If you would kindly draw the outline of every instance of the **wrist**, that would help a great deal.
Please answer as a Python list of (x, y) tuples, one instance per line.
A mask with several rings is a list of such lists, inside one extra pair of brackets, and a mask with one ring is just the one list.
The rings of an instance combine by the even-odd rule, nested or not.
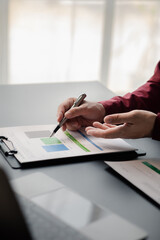
[(100, 113), (101, 119), (100, 123), (101, 121), (102, 123), (106, 114), (106, 112), (105, 108), (102, 103), (99, 102), (98, 105)]

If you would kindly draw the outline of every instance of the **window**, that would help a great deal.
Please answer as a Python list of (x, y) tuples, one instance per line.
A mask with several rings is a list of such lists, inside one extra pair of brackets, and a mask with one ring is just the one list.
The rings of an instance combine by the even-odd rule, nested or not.
[(75, 81), (94, 80), (99, 79), (99, 74), (101, 51), (103, 17), (103, 1), (69, 1), (61, 0), (57, 1), (51, 0), (11, 0), (9, 7), (9, 62), (9, 70), (10, 74), (9, 79), (9, 83), (47, 82), (58, 81), (56, 82), (67, 81)]
[(133, 90), (148, 80), (151, 76), (155, 66), (159, 59), (160, 45), (160, 1), (156, 0), (50, 0), (0, 0), (0, 83), (16, 84), (21, 83), (53, 82), (72, 81), (85, 81), (98, 80), (118, 94), (122, 95), (127, 92)]
[(123, 94), (136, 88), (147, 81), (152, 75), (157, 62), (160, 60), (160, 3), (159, 1), (126, 1), (120, 0), (116, 2), (114, 14), (113, 34), (112, 41), (111, 60), (110, 64), (110, 68), (108, 80), (108, 87), (113, 90), (120, 94)]

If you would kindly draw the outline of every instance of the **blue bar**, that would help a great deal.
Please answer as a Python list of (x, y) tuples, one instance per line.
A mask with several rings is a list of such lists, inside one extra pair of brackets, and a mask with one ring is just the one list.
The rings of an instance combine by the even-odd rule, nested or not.
[(63, 144), (59, 144), (57, 145), (52, 145), (42, 146), (46, 151), (47, 152), (54, 152), (61, 151), (70, 150)]
[(103, 149), (96, 144), (89, 138), (79, 130), (78, 131), (80, 134), (82, 136), (93, 145), (100, 150), (103, 151)]

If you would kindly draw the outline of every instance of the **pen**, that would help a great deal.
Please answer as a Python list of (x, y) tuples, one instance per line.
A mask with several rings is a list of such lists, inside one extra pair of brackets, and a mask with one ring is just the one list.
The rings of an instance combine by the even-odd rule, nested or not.
[[(81, 94), (76, 100), (72, 106), (71, 108), (77, 107), (78, 106), (82, 103), (86, 96), (86, 94)], [(68, 119), (64, 117), (56, 127), (53, 131), (51, 135), (49, 136), (51, 137), (56, 133), (67, 120)]]

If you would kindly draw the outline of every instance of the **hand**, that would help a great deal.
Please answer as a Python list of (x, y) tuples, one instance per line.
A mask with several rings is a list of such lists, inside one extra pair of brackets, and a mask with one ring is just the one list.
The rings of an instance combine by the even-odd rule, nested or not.
[[(127, 139), (132, 138), (132, 139), (146, 137), (151, 137), (156, 117), (156, 114), (148, 111), (140, 110), (134, 110), (132, 111), (127, 113), (115, 114), (109, 115), (104, 118), (104, 124), (98, 123), (100, 122), (95, 122), (93, 123), (93, 127), (87, 127), (86, 129), (86, 133), (93, 136), (97, 137), (106, 138), (123, 138)], [(116, 124), (121, 124), (119, 125), (114, 125)]]
[(82, 127), (91, 126), (93, 122), (98, 121), (98, 122), (102, 122), (104, 118), (105, 114), (105, 110), (102, 104), (95, 102), (96, 103), (92, 102), (84, 101), (83, 102), (80, 106), (70, 109), (76, 99), (77, 98), (69, 98), (61, 104), (60, 105), (58, 108), (57, 114), (57, 118), (58, 122), (60, 122), (64, 116), (68, 119), (66, 123), (62, 126), (62, 130), (65, 131), (67, 127), (70, 130), (77, 130), (81, 128)]

